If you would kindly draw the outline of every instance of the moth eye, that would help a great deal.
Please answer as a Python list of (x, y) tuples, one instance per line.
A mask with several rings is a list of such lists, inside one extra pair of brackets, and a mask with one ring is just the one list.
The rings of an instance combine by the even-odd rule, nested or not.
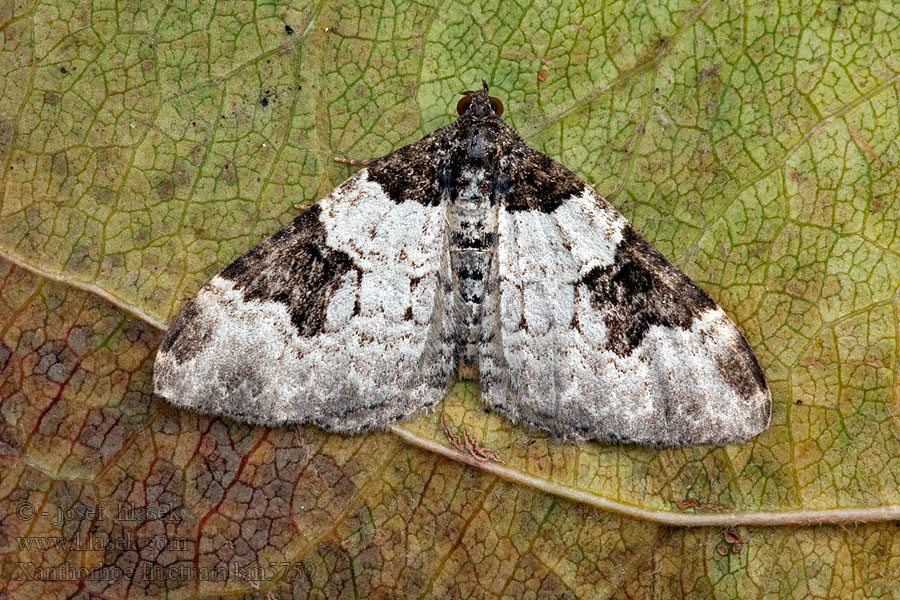
[(471, 95), (465, 95), (458, 101), (457, 108), (457, 113), (461, 116), (465, 113), (469, 106), (471, 102)]
[(502, 116), (504, 108), (502, 103), (499, 99), (494, 97), (490, 97), (490, 102), (494, 111), (498, 116)]

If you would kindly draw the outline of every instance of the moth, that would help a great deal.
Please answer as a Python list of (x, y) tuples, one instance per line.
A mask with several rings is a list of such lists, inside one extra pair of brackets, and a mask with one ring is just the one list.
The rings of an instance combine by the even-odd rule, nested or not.
[(236, 260), (187, 301), (171, 325), (157, 355), (154, 376), (156, 392), (181, 407), (264, 425), (307, 423), (347, 435), (385, 427), (432, 407), (444, 397), (455, 375), (478, 375), (483, 404), (515, 422), (548, 432), (559, 441), (629, 442), (661, 448), (746, 441), (769, 426), (771, 400), (765, 377), (746, 339), (712, 299), (650, 244), (598, 193), (555, 160), (528, 147), (516, 131), (501, 119), (502, 103), (484, 89), (462, 93), (456, 121), (367, 165), (279, 231)]

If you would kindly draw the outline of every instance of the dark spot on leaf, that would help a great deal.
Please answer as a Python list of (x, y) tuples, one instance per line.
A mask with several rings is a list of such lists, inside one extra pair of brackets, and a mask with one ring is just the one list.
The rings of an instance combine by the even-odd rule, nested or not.
[(292, 35), (294, 33), (294, 29), (289, 25), (285, 25), (284, 27), (285, 31), (288, 35)]
[(223, 165), (221, 173), (221, 178), (226, 182), (231, 185), (235, 185), (237, 182), (237, 176), (236, 171), (234, 165), (230, 162), (228, 162)]
[(0, 157), (6, 153), (10, 146), (15, 133), (15, 126), (12, 120), (0, 121)]
[(7, 366), (9, 362), (12, 355), (12, 351), (10, 347), (0, 338), (0, 372), (5, 372)]
[(64, 383), (77, 365), (78, 360), (75, 354), (69, 349), (63, 340), (48, 340), (35, 351), (39, 360), (34, 368), (34, 373), (43, 376), (56, 383)]
[(111, 204), (115, 198), (115, 192), (109, 188), (104, 186), (92, 186), (90, 190), (91, 196), (100, 203), (107, 205)]
[(68, 163), (66, 155), (63, 151), (59, 153), (54, 154), (51, 161), (51, 169), (54, 174), (64, 178), (68, 175)]
[(83, 425), (78, 434), (77, 441), (84, 446), (99, 453), (104, 460), (120, 450), (133, 433), (134, 429), (122, 416), (120, 412), (114, 409), (105, 407), (92, 409), (87, 415)]
[(174, 183), (171, 178), (167, 177), (158, 184), (156, 188), (156, 192), (158, 196), (161, 200), (168, 200), (172, 198), (174, 194)]
[(75, 353), (82, 356), (89, 353), (93, 343), (92, 337), (93, 333), (92, 328), (86, 324), (81, 324), (73, 327), (69, 330), (66, 338), (66, 342), (70, 349)]
[(8, 456), (20, 454), (24, 441), (20, 435), (20, 430), (4, 420), (0, 422), (0, 456)]
[(698, 81), (701, 82), (705, 81), (707, 79), (714, 77), (719, 70), (721, 66), (719, 63), (713, 63), (704, 67), (699, 71), (698, 76)]
[(266, 107), (275, 100), (276, 96), (274, 91), (271, 89), (267, 89), (263, 91), (258, 100), (258, 102), (262, 107)]

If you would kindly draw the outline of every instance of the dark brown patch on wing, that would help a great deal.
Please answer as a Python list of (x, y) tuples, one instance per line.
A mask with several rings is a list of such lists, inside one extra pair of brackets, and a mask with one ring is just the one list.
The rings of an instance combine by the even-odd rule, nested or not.
[(674, 328), (688, 329), (700, 314), (716, 306), (708, 295), (675, 267), (629, 225), (625, 227), (623, 239), (618, 245), (613, 263), (605, 267), (596, 267), (586, 274), (580, 283), (589, 289), (591, 305), (602, 314), (607, 327), (607, 348), (621, 356), (630, 355), (641, 343), (651, 327), (657, 325)]
[(183, 363), (197, 354), (203, 349), (211, 334), (212, 324), (200, 317), (201, 312), (194, 297), (185, 302), (168, 329), (160, 348), (163, 352), (171, 354), (178, 363)]
[[(767, 383), (763, 372), (745, 337), (738, 332), (736, 341), (736, 346), (731, 354), (716, 356), (717, 368), (722, 378), (740, 395), (745, 398), (750, 398), (767, 389)], [(764, 414), (769, 415), (769, 407), (767, 403)]]
[(321, 210), (318, 205), (313, 205), (289, 224), (236, 260), (219, 275), (233, 282), (235, 288), (242, 291), (245, 301), (259, 300), (282, 303), (286, 306), (294, 326), (300, 335), (310, 337), (321, 332), (325, 321), (327, 308), (333, 295), (341, 285), (342, 277), (349, 271), (356, 268), (348, 254), (330, 247), (325, 243), (326, 232), (319, 218)]
[(438, 130), (415, 143), (405, 146), (373, 162), (368, 168), (368, 179), (379, 184), (390, 199), (397, 203), (412, 201), (428, 206), (437, 206), (441, 202), (442, 191), (449, 188), (447, 164), (456, 128), (454, 123)]
[(504, 206), (508, 211), (537, 210), (546, 213), (552, 212), (567, 199), (573, 195), (580, 194), (587, 185), (569, 170), (546, 155), (521, 145), (510, 154), (508, 172), (508, 189), (504, 198)]

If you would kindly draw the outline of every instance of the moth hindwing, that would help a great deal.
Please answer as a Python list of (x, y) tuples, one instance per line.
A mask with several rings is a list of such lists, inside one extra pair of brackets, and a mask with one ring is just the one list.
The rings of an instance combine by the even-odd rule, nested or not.
[(261, 424), (311, 423), (332, 431), (352, 433), (388, 426), (436, 404), (445, 394), (456, 371), (478, 373), (484, 403), (513, 420), (549, 432), (560, 441), (622, 441), (660, 447), (743, 442), (768, 427), (771, 396), (759, 364), (743, 335), (711, 298), (645, 240), (612, 206), (566, 168), (530, 147), (497, 114), (502, 104), (489, 96), (485, 89), (466, 93), (458, 120), (372, 163), (214, 277), (176, 316), (158, 353), (154, 373), (156, 391), (179, 406)]

